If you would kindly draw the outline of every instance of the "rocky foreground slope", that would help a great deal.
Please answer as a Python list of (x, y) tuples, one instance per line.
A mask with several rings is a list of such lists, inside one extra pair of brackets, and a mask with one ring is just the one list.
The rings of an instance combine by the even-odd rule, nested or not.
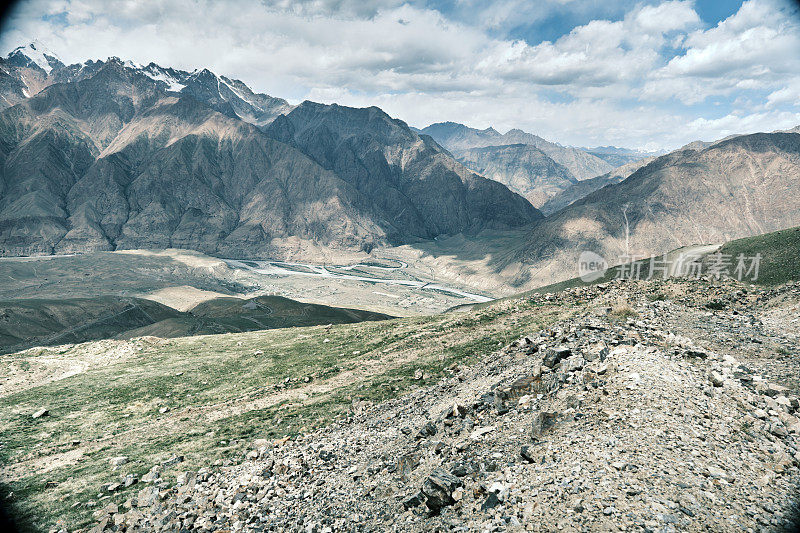
[(798, 367), (800, 283), (767, 290), (728, 282), (712, 285), (704, 281), (643, 282), (617, 282), (532, 297), (508, 305), (560, 305), (580, 309), (576, 316), (501, 347), (471, 367), (453, 365), (439, 383), (375, 406), (354, 400), (352, 415), (318, 431), (275, 441), (255, 441), (246, 458), (178, 475), (177, 485), (159, 481), (162, 466), (153, 467), (135, 498), (97, 510), (95, 531), (453, 531), (791, 531), (796, 525), (800, 428)]

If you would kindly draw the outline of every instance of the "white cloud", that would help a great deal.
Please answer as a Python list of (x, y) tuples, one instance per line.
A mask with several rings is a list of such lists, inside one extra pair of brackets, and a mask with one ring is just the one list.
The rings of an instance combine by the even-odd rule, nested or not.
[(749, 0), (742, 5), (739, 11), (713, 28), (691, 32), (684, 42), (685, 52), (671, 59), (664, 67), (653, 73), (645, 88), (645, 94), (650, 97), (659, 98), (673, 97), (688, 103), (695, 103), (715, 95), (728, 95), (737, 90), (777, 88), (796, 79), (800, 72), (800, 21), (779, 3), (768, 0)]
[(655, 7), (647, 6), (632, 10), (622, 21), (595, 20), (585, 25), (574, 28), (570, 33), (553, 42), (545, 42), (532, 46), (520, 42), (497, 43), (492, 55), (487, 56), (481, 64), (494, 69), (497, 74), (509, 79), (525, 79), (533, 83), (564, 86), (573, 93), (577, 93), (587, 86), (599, 86), (626, 80), (637, 80), (653, 69), (660, 59), (660, 51), (667, 44), (666, 35), (672, 32), (694, 28), (700, 23), (699, 17), (688, 2), (667, 2)]

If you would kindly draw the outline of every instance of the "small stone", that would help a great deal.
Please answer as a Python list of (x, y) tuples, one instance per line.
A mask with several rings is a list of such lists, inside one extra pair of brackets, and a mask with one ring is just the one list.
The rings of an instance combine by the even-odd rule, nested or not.
[(525, 445), (521, 447), (520, 454), (523, 459), (531, 463), (535, 463), (537, 458), (534, 452), (534, 450), (532, 446)]
[(607, 346), (605, 343), (600, 342), (591, 345), (583, 351), (583, 357), (586, 361), (590, 362), (597, 361), (605, 361), (609, 351)]
[(406, 476), (408, 475), (419, 466), (420, 462), (420, 455), (417, 453), (409, 453), (400, 457), (397, 463), (397, 470), (401, 475)]
[(456, 503), (452, 496), (457, 487), (461, 487), (462, 483), (460, 479), (441, 468), (437, 468), (432, 471), (430, 475), (423, 484), (422, 491), (426, 497), (426, 505), (432, 512), (438, 512), (441, 508)]
[(715, 387), (722, 387), (724, 383), (724, 377), (719, 373), (715, 371), (711, 371), (709, 375), (709, 380), (711, 384)]
[(547, 350), (544, 359), (542, 363), (545, 366), (552, 369), (562, 360), (567, 358), (571, 355), (571, 351), (569, 348), (561, 346), (563, 347), (549, 348)]
[(484, 435), (494, 431), (495, 430), (495, 426), (486, 426), (484, 427), (480, 427), (473, 431), (469, 438), (476, 440), (480, 440), (482, 437)]
[(784, 395), (789, 392), (788, 388), (777, 384), (771, 383), (767, 383), (764, 392), (767, 396), (774, 397), (781, 395)]
[(425, 501), (425, 495), (421, 490), (410, 497), (406, 499), (403, 503), (403, 507), (407, 510), (420, 505)]
[(486, 499), (481, 506), (481, 510), (484, 511), (492, 509), (499, 505), (500, 501), (496, 493), (493, 492), (488, 495)]
[(176, 464), (180, 463), (184, 461), (184, 456), (180, 455), (173, 455), (173, 456), (166, 460), (161, 463), (162, 468), (168, 468)]
[(431, 422), (427, 422), (419, 431), (416, 436), (417, 439), (423, 439), (436, 434), (437, 430), (436, 426)]
[(710, 477), (716, 479), (727, 479), (728, 475), (726, 471), (718, 467), (711, 465), (706, 468), (706, 474)]

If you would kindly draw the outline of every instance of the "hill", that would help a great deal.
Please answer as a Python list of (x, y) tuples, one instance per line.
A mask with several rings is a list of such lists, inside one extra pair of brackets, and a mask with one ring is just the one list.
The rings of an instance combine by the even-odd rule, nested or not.
[(384, 314), (354, 309), (340, 308), (316, 304), (303, 303), (279, 296), (262, 296), (248, 299), (230, 297), (210, 299), (199, 304), (181, 317), (170, 317), (152, 324), (125, 332), (116, 338), (129, 338), (141, 336), (154, 336), (164, 338), (170, 338), (182, 336), (202, 335), (318, 325), (351, 323), (392, 318)]
[(800, 279), (800, 226), (790, 229), (734, 240), (724, 244), (718, 252), (730, 257), (735, 262), (737, 257), (741, 255), (750, 258), (760, 254), (761, 258), (758, 276), (756, 283), (766, 285), (778, 285)]
[(104, 296), (95, 298), (51, 299), (23, 299), (0, 302), (0, 352), (16, 351), (32, 346), (57, 345), (114, 337), (124, 331), (180, 316), (181, 313), (159, 303), (143, 299)]
[(304, 303), (277, 296), (265, 296), (249, 299), (231, 298), (215, 298), (199, 304), (188, 312), (181, 312), (151, 300), (110, 296), (90, 298), (28, 299), (0, 301), (0, 352), (4, 353), (21, 350), (33, 346), (49, 346), (79, 343), (91, 340), (118, 338), (123, 339), (145, 336), (165, 338), (327, 324), (353, 323), (368, 320), (383, 320), (391, 317), (382, 313)]

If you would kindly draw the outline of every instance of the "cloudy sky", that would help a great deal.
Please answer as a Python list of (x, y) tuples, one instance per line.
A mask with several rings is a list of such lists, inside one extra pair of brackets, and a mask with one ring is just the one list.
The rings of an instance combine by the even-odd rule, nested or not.
[(611, 145), (667, 150), (697, 139), (712, 140), (734, 133), (783, 129), (800, 124), (800, 11), (790, 0), (692, 0), (680, 1), (578, 0), (213, 0), (33, 0), (20, 2), (3, 23), (0, 44), (3, 53), (37, 38), (68, 63), (113, 56), (190, 70), (203, 67), (245, 81), (252, 89), (298, 102), (306, 99), (357, 106), (375, 105), (417, 127), (448, 119), (481, 128), (492, 126), (501, 131), (517, 127), (565, 144), (584, 146)]

